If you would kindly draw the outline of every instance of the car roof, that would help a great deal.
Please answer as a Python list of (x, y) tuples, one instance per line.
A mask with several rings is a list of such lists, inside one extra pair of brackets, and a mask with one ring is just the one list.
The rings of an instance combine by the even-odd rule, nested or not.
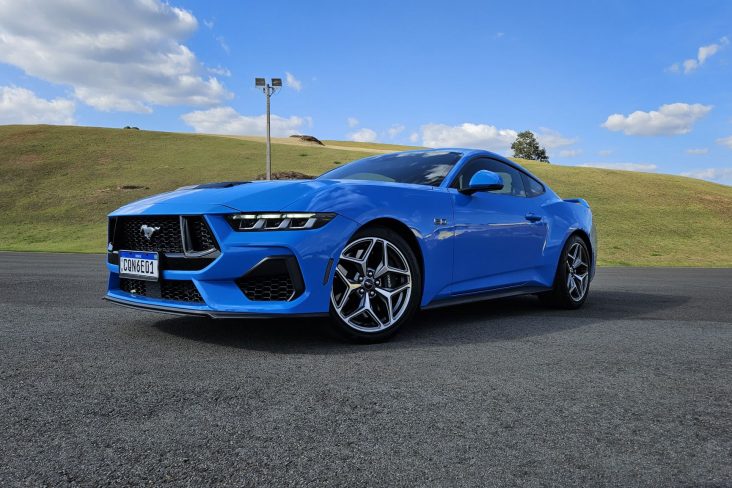
[[(487, 150), (470, 148), (450, 147), (443, 147), (441, 148), (429, 148), (404, 151), (398, 151), (382, 154), (385, 155), (391, 154), (412, 153), (439, 152), (449, 152), (460, 153), (462, 158), (464, 158), (482, 155), (494, 158), (514, 164), (514, 163), (501, 155)], [(374, 156), (380, 156), (379, 154)]]
[(420, 153), (431, 152), (451, 152), (460, 154), (460, 158), (452, 169), (447, 175), (444, 180), (439, 186), (446, 186), (460, 169), (468, 160), (478, 156), (489, 157), (498, 160), (515, 168), (519, 171), (525, 173), (541, 183), (545, 188), (549, 188), (548, 185), (526, 168), (502, 155), (487, 150), (470, 148), (450, 147), (443, 147), (441, 148), (428, 148), (403, 151), (397, 151), (369, 156), (368, 158), (374, 158), (398, 154)]
[(462, 154), (460, 160), (456, 163), (454, 168), (450, 171), (443, 182), (440, 186), (445, 186), (468, 160), (480, 156), (489, 157), (505, 163), (530, 176), (534, 179), (542, 183), (545, 188), (549, 188), (548, 185), (526, 168), (502, 155), (487, 150), (468, 148), (447, 147), (445, 148), (432, 148), (409, 151), (400, 151), (406, 153), (433, 152), (453, 152)]
[[(524, 172), (531, 174), (527, 169), (504, 156), (487, 150), (470, 148), (448, 147), (444, 147), (442, 148), (430, 148), (405, 151), (397, 151), (392, 153), (382, 154), (385, 155), (391, 154), (412, 153), (439, 152), (449, 152), (460, 153), (461, 155), (460, 161), (455, 166), (461, 166), (468, 159), (478, 156), (483, 156), (493, 158), (510, 165)], [(382, 155), (374, 155), (378, 157)]]

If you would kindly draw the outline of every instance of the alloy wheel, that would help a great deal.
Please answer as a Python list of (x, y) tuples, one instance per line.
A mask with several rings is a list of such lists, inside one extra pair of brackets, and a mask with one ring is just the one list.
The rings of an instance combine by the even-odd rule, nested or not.
[(577, 302), (581, 301), (586, 294), (589, 284), (589, 260), (586, 248), (579, 242), (574, 242), (568, 249), (566, 257), (567, 274), (566, 275), (567, 279), (566, 284), (568, 293), (571, 299)]
[(394, 325), (406, 311), (412, 291), (412, 274), (407, 260), (402, 252), (392, 243), (386, 239), (378, 237), (364, 237), (351, 242), (342, 252), (336, 267), (331, 299), (335, 312), (350, 327), (356, 330), (369, 333), (380, 332)]

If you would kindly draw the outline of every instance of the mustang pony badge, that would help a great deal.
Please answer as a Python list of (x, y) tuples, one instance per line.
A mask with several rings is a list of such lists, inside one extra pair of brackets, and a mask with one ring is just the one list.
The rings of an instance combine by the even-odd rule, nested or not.
[(140, 231), (148, 241), (149, 240), (151, 239), (154, 233), (161, 229), (159, 228), (161, 227), (154, 227), (146, 225), (142, 225), (140, 228)]

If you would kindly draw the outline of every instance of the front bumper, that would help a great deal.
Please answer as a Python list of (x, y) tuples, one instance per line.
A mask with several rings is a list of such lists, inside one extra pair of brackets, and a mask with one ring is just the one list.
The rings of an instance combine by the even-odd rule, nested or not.
[[(250, 232), (238, 232), (233, 230), (226, 220), (224, 214), (208, 214), (204, 217), (218, 243), (220, 252), (208, 265), (199, 270), (165, 269), (165, 260), (161, 261), (160, 284), (179, 282), (192, 283), (198, 293), (196, 301), (184, 301), (156, 296), (146, 296), (126, 291), (119, 275), (119, 267), (112, 255), (108, 261), (109, 279), (106, 299), (117, 304), (156, 312), (203, 316), (219, 318), (302, 316), (322, 315), (328, 313), (330, 301), (330, 292), (335, 262), (343, 248), (357, 228), (357, 224), (346, 217), (337, 216), (326, 225), (318, 229)], [(241, 279), (264, 261), (273, 257), (292, 261), (301, 275), (302, 289), (290, 299), (265, 300), (248, 298), (241, 286)], [(168, 209), (147, 208), (145, 215), (165, 215)]]

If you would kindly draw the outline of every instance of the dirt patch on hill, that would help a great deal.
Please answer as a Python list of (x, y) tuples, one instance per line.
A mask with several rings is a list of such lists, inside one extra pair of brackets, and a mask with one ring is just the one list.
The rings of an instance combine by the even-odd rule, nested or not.
[[(307, 179), (314, 179), (314, 176), (294, 171), (283, 171), (281, 172), (276, 172), (272, 173), (272, 180), (284, 180)], [(255, 180), (265, 180), (267, 176), (263, 173), (256, 175)]]

